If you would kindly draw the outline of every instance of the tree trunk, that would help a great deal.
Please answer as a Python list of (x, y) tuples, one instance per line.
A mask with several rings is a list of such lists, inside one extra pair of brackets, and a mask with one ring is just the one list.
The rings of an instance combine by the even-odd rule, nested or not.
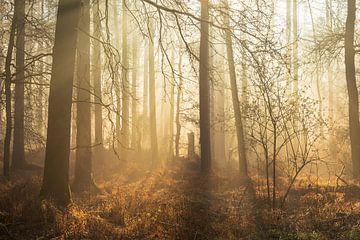
[(225, 162), (225, 110), (224, 99), (226, 98), (225, 93), (225, 78), (226, 72), (225, 68), (226, 64), (225, 59), (222, 58), (217, 60), (216, 69), (219, 69), (220, 73), (217, 83), (215, 94), (215, 109), (216, 115), (215, 113), (216, 118), (215, 137), (217, 141), (216, 148), (216, 156), (217, 162), (221, 165), (219, 166), (224, 166)]
[(293, 92), (295, 95), (297, 103), (298, 105), (299, 95), (299, 69), (298, 50), (298, 7), (297, 0), (294, 0), (293, 3), (293, 39), (294, 43), (293, 54), (293, 65), (294, 83)]
[(143, 105), (142, 130), (142, 146), (144, 147), (148, 145), (149, 131), (149, 126), (148, 122), (149, 122), (148, 116), (149, 104), (148, 106), (149, 98), (149, 76), (148, 78), (149, 72), (149, 52), (147, 46), (147, 40), (145, 40), (144, 43), (144, 67), (143, 72), (144, 70), (143, 83)]
[(10, 146), (12, 130), (11, 107), (11, 82), (12, 78), (11, 67), (12, 58), (14, 45), (15, 32), (16, 28), (16, 23), (17, 9), (15, 8), (11, 26), (8, 45), (6, 58), (5, 63), (5, 95), (6, 125), (5, 138), (4, 138), (3, 173), (5, 178), (9, 179), (10, 175), (9, 167), (10, 163)]
[(176, 105), (177, 103), (175, 120), (176, 122), (176, 127), (175, 146), (175, 150), (176, 158), (180, 157), (179, 156), (179, 145), (181, 132), (181, 128), (180, 115), (181, 109), (180, 109), (182, 97), (182, 87), (183, 83), (182, 70), (182, 55), (181, 50), (180, 48), (179, 55), (179, 61), (178, 65), (179, 71), (179, 81), (177, 91), (177, 100)]
[[(121, 147), (120, 146), (121, 132), (121, 121), (120, 117), (121, 111), (121, 92), (120, 88), (121, 83), (119, 75), (119, 70), (116, 66), (114, 75), (117, 88), (115, 88), (116, 94), (116, 118), (115, 129), (116, 135), (115, 133), (116, 139), (116, 145), (118, 151)], [(113, 0), (113, 5), (114, 25), (114, 32), (115, 38), (114, 36), (115, 46), (116, 50), (119, 51), (120, 47), (120, 38), (119, 25), (118, 6), (117, 4), (118, 0)]]
[[(290, 82), (291, 76), (291, 66), (292, 66), (291, 62), (292, 57), (291, 56), (291, 1), (293, 0), (286, 0), (286, 42), (287, 46), (286, 51), (286, 62), (288, 69), (289, 72), (286, 76), (286, 89), (289, 90), (291, 86), (291, 80)], [(291, 91), (287, 91), (288, 94)]]
[(102, 126), (103, 128), (102, 111), (102, 89), (101, 82), (102, 78), (101, 61), (101, 46), (100, 42), (96, 39), (101, 39), (101, 28), (100, 9), (100, 5), (99, 0), (96, 0), (93, 5), (93, 19), (94, 23), (93, 34), (95, 39), (93, 45), (93, 79), (95, 98), (95, 142), (96, 147), (95, 148), (96, 157), (102, 160), (103, 146), (103, 131)]
[(153, 166), (157, 163), (158, 159), (158, 149), (157, 134), (156, 113), (156, 98), (155, 89), (156, 91), (155, 84), (155, 67), (154, 60), (155, 62), (154, 49), (154, 27), (152, 22), (150, 22), (150, 30), (149, 51), (149, 94), (150, 116), (150, 130), (151, 142), (152, 162)]
[[(244, 180), (248, 180), (248, 171), (246, 155), (244, 133), (240, 106), (238, 94), (238, 90), (236, 78), (236, 73), (233, 52), (233, 46), (232, 42), (231, 31), (229, 28), (229, 20), (227, 15), (224, 15), (224, 22), (226, 27), (227, 25), (227, 29), (225, 32), (226, 43), (227, 49), (227, 57), (229, 70), (232, 99), (234, 111), (235, 119), (235, 123), (237, 138), (239, 164), (240, 175)], [(226, 3), (226, 7), (228, 10), (228, 6)]]
[(121, 133), (121, 153), (123, 159), (127, 159), (127, 153), (129, 146), (129, 98), (130, 100), (129, 91), (130, 93), (129, 85), (128, 72), (129, 66), (128, 62), (127, 35), (127, 15), (128, 15), (127, 11), (126, 0), (122, 0), (122, 74), (121, 78), (122, 84), (122, 113), (121, 118), (122, 122)]
[(79, 22), (79, 29), (77, 47), (77, 113), (76, 124), (77, 128), (76, 141), (76, 153), (75, 176), (73, 186), (74, 191), (88, 191), (92, 185), (92, 165), (91, 142), (91, 97), (90, 90), (91, 92), (90, 79), (90, 39), (89, 35), (90, 31), (90, 0), (82, 0), (81, 15)]
[[(333, 68), (333, 64), (330, 63), (328, 67), (328, 112), (329, 132), (330, 136), (329, 137), (329, 145), (330, 153), (332, 157), (335, 155), (335, 151), (334, 153), (335, 148), (332, 147), (332, 144), (334, 144), (334, 130), (333, 132), (334, 124), (334, 106), (333, 108), (334, 102), (334, 83)], [(326, 11), (327, 21), (327, 25), (330, 31), (333, 31), (333, 27), (332, 20), (333, 22), (332, 7), (332, 0), (327, 0)]]
[(194, 134), (195, 133), (192, 132), (188, 133), (188, 160), (191, 161), (195, 159), (195, 139)]
[(354, 179), (358, 179), (360, 176), (360, 136), (359, 113), (358, 92), (356, 83), (355, 66), (355, 60), (354, 37), (354, 31), (356, 16), (356, 0), (348, 0), (347, 11), (346, 27), (345, 36), (345, 60), (346, 78), (349, 101), (349, 127), (351, 147), (351, 152), (353, 168), (353, 175)]
[(132, 127), (131, 148), (136, 152), (140, 151), (139, 150), (140, 145), (139, 138), (139, 128), (137, 110), (137, 105), (138, 101), (137, 96), (137, 74), (138, 50), (137, 33), (133, 32), (132, 49), (132, 80), (131, 89), (132, 97), (131, 95), (132, 103), (132, 114), (131, 112), (132, 118)]
[(77, 31), (80, 13), (81, 0), (59, 0), (59, 5), (58, 9), (53, 52), (52, 75), (51, 74), (48, 116), (48, 125), (43, 182), (41, 193), (42, 197), (54, 200), (57, 204), (64, 205), (68, 204), (71, 200), (69, 185), (69, 156), (70, 132), (72, 92), (76, 51)]
[[(172, 162), (174, 155), (174, 118), (175, 108), (174, 103), (175, 105), (175, 74), (176, 73), (172, 72), (171, 76), (170, 87), (170, 107), (169, 126), (169, 154), (168, 152), (169, 160), (171, 160)], [(175, 54), (174, 49), (172, 49), (171, 56), (171, 68), (173, 72), (174, 71), (175, 61)]]
[(12, 168), (16, 169), (24, 167), (26, 163), (25, 160), (24, 137), (24, 95), (25, 67), (24, 63), (25, 53), (24, 55), (25, 49), (25, 1), (21, 0), (15, 0), (15, 8), (17, 8), (16, 21), (16, 68), (15, 91), (14, 120), (14, 134), (13, 145), (12, 164)]
[(209, 67), (209, 22), (208, 24), (209, 17), (208, 0), (201, 0), (201, 25), (200, 29), (201, 33), (200, 46), (200, 52), (199, 75), (199, 84), (200, 92), (199, 90), (200, 112), (200, 134), (201, 156), (201, 171), (204, 173), (209, 172), (211, 168), (211, 151), (210, 128), (210, 90)]

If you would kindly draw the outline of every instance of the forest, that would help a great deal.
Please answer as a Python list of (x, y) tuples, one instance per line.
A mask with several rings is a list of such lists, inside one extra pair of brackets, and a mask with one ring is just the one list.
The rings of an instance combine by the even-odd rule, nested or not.
[(359, 117), (360, 37), (360, 2), (353, 0), (4, 0), (0, 1), (0, 240), (49, 239), (166, 239), (351, 240), (360, 239), (360, 121)]

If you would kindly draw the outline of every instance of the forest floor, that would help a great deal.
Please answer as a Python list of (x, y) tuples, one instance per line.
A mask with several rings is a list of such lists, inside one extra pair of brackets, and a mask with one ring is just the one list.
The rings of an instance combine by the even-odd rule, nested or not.
[(136, 165), (128, 167), (117, 174), (115, 169), (104, 177), (96, 174), (97, 183), (103, 190), (102, 194), (94, 195), (86, 194), (73, 196), (73, 203), (65, 209), (58, 209), (49, 202), (39, 200), (38, 195), (41, 183), (40, 173), (17, 173), (16, 180), (8, 182), (2, 180), (0, 184), (0, 239), (198, 239), (360, 239), (360, 188), (353, 184), (336, 189), (329, 187), (295, 187), (283, 208), (274, 210), (270, 208), (264, 195), (258, 192), (256, 205), (250, 199), (247, 188), (241, 187), (236, 174), (211, 174), (205, 177), (199, 174), (198, 163), (180, 159), (168, 167), (155, 171), (149, 171)]

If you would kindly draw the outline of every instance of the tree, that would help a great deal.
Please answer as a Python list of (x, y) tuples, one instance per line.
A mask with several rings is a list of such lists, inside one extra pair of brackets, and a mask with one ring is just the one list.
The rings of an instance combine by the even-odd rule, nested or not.
[[(169, 152), (168, 154), (169, 160), (172, 160), (174, 156), (174, 121), (175, 105), (174, 107), (175, 101), (175, 75), (174, 71), (172, 71), (170, 83), (170, 98), (169, 125)], [(171, 56), (171, 68), (174, 68), (175, 64), (175, 56), (174, 49), (172, 49)]]
[(19, 0), (15, 0), (15, 8), (17, 8), (16, 15), (16, 68), (15, 91), (14, 118), (14, 134), (13, 145), (12, 164), (12, 168), (16, 168), (15, 169), (24, 167), (26, 163), (25, 160), (24, 137), (24, 93), (25, 71), (25, 1)]
[(294, 79), (293, 92), (297, 97), (298, 99), (299, 91), (299, 68), (298, 49), (298, 44), (299, 46), (298, 38), (298, 16), (297, 11), (298, 13), (298, 7), (297, 0), (294, 0), (293, 3), (293, 38), (294, 42), (293, 53), (293, 69)]
[(102, 86), (101, 82), (102, 78), (101, 59), (101, 46), (100, 42), (101, 36), (101, 30), (100, 7), (99, 0), (95, 0), (93, 7), (93, 19), (94, 23), (93, 34), (95, 39), (93, 43), (93, 79), (95, 98), (94, 102), (95, 102), (95, 145), (99, 145), (95, 147), (96, 152), (96, 156), (101, 159), (102, 158), (103, 144), (103, 135), (102, 104)]
[(349, 102), (349, 129), (350, 139), (351, 153), (353, 168), (353, 177), (356, 179), (360, 178), (360, 137), (359, 110), (358, 93), (356, 81), (355, 62), (354, 36), (354, 32), (356, 16), (356, 0), (347, 0), (347, 14), (345, 34), (345, 63), (346, 77), (347, 87)]
[[(227, 52), (227, 57), (230, 79), (230, 85), (232, 97), (233, 106), (235, 118), (235, 124), (236, 130), (238, 151), (239, 167), (240, 175), (244, 180), (248, 180), (248, 172), (246, 155), (245, 146), (244, 132), (242, 119), (239, 99), (238, 94), (238, 90), (236, 78), (236, 73), (234, 59), (232, 38), (231, 33), (228, 15), (224, 14), (224, 22), (227, 27), (225, 31), (225, 37)], [(229, 8), (226, 2), (226, 10), (230, 9)]]
[(53, 199), (57, 204), (64, 205), (68, 204), (71, 200), (71, 196), (69, 186), (69, 174), (70, 130), (72, 95), (72, 90), (74, 75), (77, 34), (77, 30), (80, 14), (81, 4), (81, 0), (59, 0), (53, 52), (52, 74), (51, 75), (48, 114), (48, 125), (45, 156), (45, 161), (43, 181), (40, 195), (44, 198)]
[(129, 91), (130, 93), (129, 84), (128, 72), (129, 66), (128, 62), (127, 29), (127, 15), (128, 15), (127, 11), (126, 0), (122, 0), (122, 72), (121, 76), (122, 86), (122, 114), (121, 118), (122, 122), (121, 133), (121, 137), (120, 139), (122, 151), (121, 151), (123, 159), (127, 159), (127, 151), (129, 147), (129, 98), (130, 100)]
[(157, 134), (156, 111), (156, 100), (155, 89), (156, 91), (155, 84), (155, 68), (154, 41), (154, 28), (152, 20), (148, 20), (150, 21), (149, 32), (150, 30), (149, 51), (149, 96), (150, 118), (150, 134), (152, 158), (152, 162), (153, 166), (157, 163), (158, 155), (158, 147)]
[(89, 35), (90, 31), (90, 0), (82, 0), (81, 15), (79, 22), (79, 29), (77, 47), (77, 67), (76, 71), (77, 75), (77, 112), (76, 125), (77, 129), (76, 134), (76, 153), (75, 176), (73, 187), (74, 190), (79, 192), (89, 190), (92, 185), (92, 163), (91, 140), (91, 118), (90, 87), (90, 39)]
[(143, 73), (144, 71), (143, 80), (143, 99), (142, 126), (142, 137), (141, 135), (142, 143), (143, 148), (148, 142), (148, 135), (149, 123), (148, 125), (149, 119), (148, 113), (149, 107), (149, 51), (147, 45), (147, 41), (145, 38), (144, 43), (144, 66)]
[(182, 56), (181, 49), (180, 47), (179, 56), (178, 70), (179, 72), (179, 81), (177, 89), (176, 113), (175, 118), (176, 126), (175, 145), (175, 154), (178, 159), (179, 156), (179, 146), (181, 131), (180, 114), (181, 112), (180, 105), (181, 107), (182, 93), (183, 78), (182, 73)]
[(5, 92), (6, 124), (6, 128), (4, 142), (3, 169), (3, 173), (5, 178), (9, 179), (10, 175), (9, 167), (10, 163), (10, 146), (12, 129), (11, 108), (11, 80), (12, 76), (11, 71), (11, 66), (14, 44), (15, 32), (16, 28), (16, 24), (17, 8), (14, 8), (14, 15), (12, 20), (10, 32), (6, 58), (5, 63)]
[(292, 60), (291, 53), (291, 1), (293, 0), (286, 0), (286, 42), (287, 46), (286, 51), (287, 49), (286, 56), (286, 64), (288, 65), (289, 69), (289, 74), (286, 75), (286, 81), (287, 79), (286, 85), (287, 83), (287, 89), (289, 89), (291, 85), (290, 79), (291, 75), (291, 58)]
[(137, 96), (137, 73), (138, 51), (138, 46), (137, 37), (135, 33), (133, 34), (132, 43), (132, 77), (131, 90), (132, 108), (131, 112), (132, 118), (132, 128), (131, 126), (132, 131), (131, 144), (132, 149), (136, 151), (137, 152), (140, 146), (139, 137), (138, 121), (137, 110), (137, 105), (138, 101)]
[(199, 83), (200, 119), (200, 133), (201, 155), (201, 171), (205, 173), (211, 170), (211, 151), (210, 128), (210, 104), (209, 63), (209, 5), (208, 0), (201, 0), (201, 24), (200, 29), (201, 33), (200, 42), (200, 51), (199, 74)]
[[(115, 125), (117, 145), (117, 149), (120, 149), (121, 129), (121, 121), (120, 117), (121, 107), (121, 103), (120, 84), (121, 84), (119, 75), (118, 68), (115, 69), (114, 79), (117, 84), (118, 88), (116, 90), (116, 123)], [(117, 0), (113, 0), (113, 6), (114, 26), (114, 35), (115, 47), (117, 51), (120, 49), (120, 42), (119, 21), (117, 1)]]

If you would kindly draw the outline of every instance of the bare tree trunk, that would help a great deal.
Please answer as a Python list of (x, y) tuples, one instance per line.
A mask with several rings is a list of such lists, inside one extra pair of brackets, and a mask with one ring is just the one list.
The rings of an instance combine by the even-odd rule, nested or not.
[(182, 87), (183, 83), (182, 68), (182, 55), (181, 50), (180, 48), (179, 55), (179, 61), (178, 65), (179, 73), (179, 82), (177, 90), (177, 103), (175, 120), (176, 122), (176, 127), (175, 146), (175, 154), (178, 159), (179, 156), (179, 146), (181, 131), (180, 115), (181, 109), (180, 109), (182, 97)]
[(355, 66), (355, 60), (354, 37), (354, 31), (356, 16), (356, 0), (348, 0), (347, 11), (346, 27), (345, 36), (345, 63), (346, 75), (347, 87), (349, 99), (349, 125), (351, 148), (351, 152), (353, 168), (353, 175), (354, 179), (358, 179), (360, 176), (360, 136), (359, 113), (358, 92), (356, 83)]
[(21, 0), (15, 0), (15, 7), (17, 8), (16, 21), (16, 72), (15, 89), (14, 122), (14, 134), (13, 145), (12, 164), (12, 168), (16, 169), (24, 167), (26, 164), (25, 160), (24, 137), (24, 93), (25, 71), (25, 63), (24, 65), (25, 57), (25, 1)]
[(138, 53), (138, 46), (137, 37), (138, 37), (136, 33), (133, 33), (132, 46), (132, 80), (131, 89), (132, 97), (131, 95), (132, 103), (132, 114), (131, 112), (132, 118), (132, 127), (131, 148), (136, 152), (138, 152), (140, 147), (139, 136), (139, 128), (137, 110), (138, 99), (137, 98), (137, 83)]
[(102, 159), (103, 147), (103, 134), (102, 105), (102, 89), (101, 82), (102, 78), (101, 61), (101, 46), (100, 42), (96, 39), (101, 39), (101, 28), (100, 9), (100, 5), (99, 0), (96, 0), (93, 5), (93, 9), (94, 33), (93, 52), (93, 79), (95, 98), (95, 141), (96, 149), (95, 147), (96, 156), (100, 159)]
[[(227, 49), (227, 57), (229, 68), (230, 81), (233, 105), (235, 117), (235, 123), (237, 136), (238, 148), (239, 167), (240, 175), (244, 180), (248, 180), (248, 171), (246, 155), (244, 133), (240, 106), (238, 94), (238, 90), (236, 78), (235, 63), (234, 64), (233, 47), (232, 42), (231, 31), (229, 28), (229, 21), (228, 16), (224, 15), (224, 22), (226, 27), (227, 25), (227, 29), (225, 32), (226, 43)], [(226, 5), (227, 10), (229, 5)]]
[(208, 24), (209, 16), (209, 6), (208, 0), (201, 0), (201, 24), (200, 31), (201, 31), (200, 48), (199, 78), (200, 92), (199, 91), (200, 108), (200, 134), (201, 156), (201, 171), (204, 173), (209, 172), (211, 168), (211, 151), (210, 128), (210, 95), (209, 62), (209, 22)]
[(48, 125), (43, 183), (41, 191), (42, 197), (51, 199), (61, 205), (67, 205), (71, 200), (69, 185), (69, 156), (70, 132), (72, 92), (76, 51), (77, 31), (81, 6), (81, 0), (59, 0), (55, 37), (55, 41), (53, 51), (52, 76), (51, 75), (49, 102), (48, 119)]
[[(169, 126), (169, 150), (168, 157), (169, 155), (169, 160), (173, 160), (174, 154), (174, 126), (175, 102), (175, 74), (173, 71), (170, 83), (170, 107)], [(171, 67), (175, 72), (174, 68), (175, 64), (175, 53), (173, 48), (172, 47), (171, 58)]]
[(289, 72), (286, 76), (286, 87), (288, 90), (291, 86), (291, 80), (290, 82), (291, 76), (291, 70), (292, 66), (291, 62), (292, 57), (291, 56), (291, 1), (293, 0), (286, 0), (286, 42), (287, 46), (286, 51), (286, 62), (289, 68), (288, 70)]
[(149, 123), (148, 125), (149, 119), (148, 113), (149, 107), (149, 57), (149, 52), (147, 46), (147, 40), (145, 40), (144, 43), (144, 67), (143, 72), (144, 70), (143, 83), (143, 106), (142, 131), (142, 146), (144, 147), (148, 144), (149, 132)]
[[(333, 130), (334, 126), (334, 106), (333, 108), (334, 102), (334, 83), (333, 68), (333, 64), (330, 63), (328, 67), (328, 112), (329, 132), (330, 136), (329, 137), (329, 144), (330, 154), (334, 157), (334, 153), (333, 149), (334, 149), (332, 146), (334, 138), (333, 136), (334, 134)], [(333, 23), (332, 6), (332, 2), (331, 0), (327, 0), (326, 9), (327, 25), (330, 31), (334, 30), (333, 29), (333, 26), (332, 21)]]
[[(121, 111), (121, 93), (120, 87), (121, 83), (118, 70), (119, 69), (115, 68), (115, 80), (117, 84), (116, 93), (116, 121), (115, 125), (116, 139), (116, 146), (118, 151), (121, 147), (120, 148), (121, 133), (121, 121), (120, 117)], [(119, 25), (118, 6), (117, 4), (118, 0), (113, 0), (113, 5), (114, 25), (114, 32), (115, 38), (114, 36), (116, 50), (119, 51), (120, 47), (120, 38)]]
[(298, 51), (298, 47), (299, 43), (298, 38), (298, 7), (297, 0), (293, 0), (293, 38), (294, 42), (293, 55), (293, 68), (294, 80), (294, 84), (293, 91), (296, 97), (297, 102), (299, 98), (299, 68)]
[(128, 60), (128, 51), (127, 46), (128, 48), (127, 37), (127, 23), (128, 13), (126, 4), (126, 0), (122, 0), (122, 74), (121, 78), (122, 84), (122, 113), (121, 118), (122, 122), (121, 133), (121, 145), (122, 149), (121, 153), (123, 159), (127, 159), (127, 154), (129, 146), (129, 98), (130, 100), (129, 91), (130, 93), (129, 84), (128, 71), (129, 67)]
[[(38, 114), (36, 118), (36, 126), (38, 130), (39, 136), (44, 137), (45, 128), (44, 124), (45, 120), (44, 113), (45, 104), (43, 103), (47, 100), (45, 100), (44, 95), (45, 88), (41, 86), (38, 86), (38, 95), (37, 100), (39, 105), (37, 113)], [(39, 6), (41, 10), (41, 18), (44, 19), (46, 18), (45, 13), (45, 2), (46, 1), (42, 0), (39, 2)], [(39, 62), (39, 67), (42, 74), (45, 72), (44, 60)], [(45, 43), (41, 41), (40, 46), (42, 52), (45, 47)], [(40, 84), (45, 84), (45, 81), (43, 75), (40, 78)]]
[(189, 134), (188, 132), (188, 160), (192, 161), (193, 160), (195, 159), (195, 139), (194, 132), (190, 132)]
[(9, 179), (10, 175), (10, 146), (12, 129), (11, 108), (11, 80), (12, 76), (11, 69), (12, 56), (13, 54), (14, 42), (16, 26), (16, 21), (17, 9), (15, 8), (11, 26), (8, 45), (6, 58), (5, 63), (5, 95), (6, 125), (5, 138), (4, 138), (3, 173), (5, 178)]
[(88, 191), (92, 185), (92, 175), (91, 128), (91, 97), (90, 90), (91, 92), (90, 79), (90, 36), (89, 38), (90, 30), (90, 0), (82, 0), (81, 16), (79, 23), (79, 27), (77, 51), (77, 114), (76, 123), (77, 129), (76, 140), (77, 144), (76, 153), (75, 176), (73, 185), (74, 191)]
[(225, 68), (226, 64), (226, 60), (221, 58), (221, 61), (219, 58), (216, 65), (217, 65), (216, 69), (219, 69), (220, 72), (215, 93), (215, 113), (216, 119), (215, 138), (217, 142), (216, 147), (216, 158), (218, 162), (223, 167), (225, 163), (225, 110), (224, 99), (226, 98), (225, 93), (225, 84), (226, 72)]
[(156, 114), (156, 98), (155, 89), (156, 91), (155, 84), (155, 67), (154, 63), (155, 59), (154, 52), (154, 27), (152, 22), (150, 22), (150, 32), (149, 53), (149, 94), (150, 116), (150, 130), (151, 142), (152, 162), (154, 166), (157, 163), (158, 159), (158, 148), (157, 135)]

